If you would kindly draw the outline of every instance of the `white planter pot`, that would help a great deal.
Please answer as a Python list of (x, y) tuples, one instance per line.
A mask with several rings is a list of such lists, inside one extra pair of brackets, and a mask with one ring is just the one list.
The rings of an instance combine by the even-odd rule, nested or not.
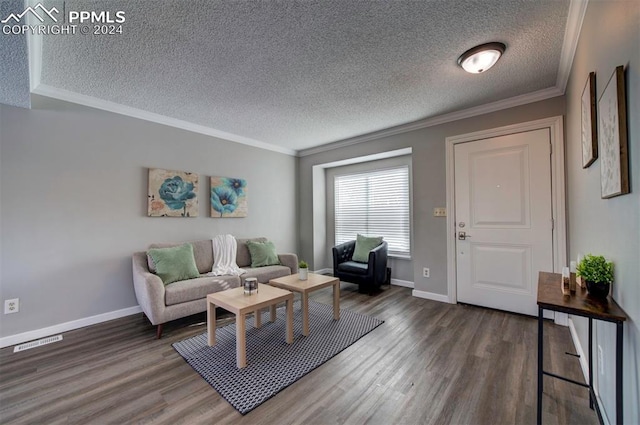
[(302, 280), (307, 280), (308, 278), (308, 268), (300, 268), (299, 271), (299, 279)]

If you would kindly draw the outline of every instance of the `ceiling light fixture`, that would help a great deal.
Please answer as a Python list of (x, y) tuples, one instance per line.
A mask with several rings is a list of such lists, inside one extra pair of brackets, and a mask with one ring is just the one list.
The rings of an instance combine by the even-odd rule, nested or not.
[(505, 44), (497, 42), (491, 42), (474, 47), (463, 53), (458, 59), (458, 64), (467, 72), (476, 74), (484, 72), (493, 66), (498, 60), (504, 52), (506, 48)]

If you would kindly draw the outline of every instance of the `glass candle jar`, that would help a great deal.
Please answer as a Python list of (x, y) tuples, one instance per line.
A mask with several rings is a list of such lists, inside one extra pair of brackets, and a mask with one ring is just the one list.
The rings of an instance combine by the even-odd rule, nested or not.
[(254, 294), (258, 292), (258, 283), (257, 278), (246, 278), (244, 282), (244, 293), (245, 295), (249, 295)]

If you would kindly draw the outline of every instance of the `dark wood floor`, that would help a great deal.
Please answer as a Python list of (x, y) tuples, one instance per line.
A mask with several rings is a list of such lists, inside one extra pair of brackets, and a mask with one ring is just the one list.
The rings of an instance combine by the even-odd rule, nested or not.
[[(537, 323), (535, 319), (476, 307), (441, 303), (412, 297), (409, 289), (394, 286), (373, 297), (357, 293), (356, 285), (342, 283), (341, 307), (384, 319), (385, 323), (339, 354), (245, 416), (241, 415), (212, 389), (172, 348), (172, 343), (205, 331), (204, 313), (165, 325), (164, 338), (156, 341), (154, 329), (140, 314), (65, 333), (64, 341), (14, 354), (11, 348), (0, 349), (0, 424), (111, 424), (140, 423), (178, 424), (287, 424), (291, 423), (344, 424), (534, 424), (536, 417), (536, 395)], [(596, 424), (596, 414), (588, 408), (587, 391), (580, 387), (545, 377), (544, 424)], [(578, 360), (563, 353), (574, 351), (568, 329), (545, 322), (545, 361), (549, 370), (583, 381)], [(331, 303), (331, 288), (314, 293), (312, 298), (320, 302)]]

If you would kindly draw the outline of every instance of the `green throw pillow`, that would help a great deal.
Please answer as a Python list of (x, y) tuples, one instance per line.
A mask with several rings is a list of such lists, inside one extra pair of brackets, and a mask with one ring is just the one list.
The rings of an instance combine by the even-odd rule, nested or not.
[(199, 277), (199, 272), (196, 265), (193, 250), (193, 245), (186, 243), (182, 245), (174, 247), (149, 249), (148, 254), (152, 259), (156, 268), (156, 273), (162, 280), (165, 285), (178, 281)]
[(367, 263), (368, 261), (369, 252), (378, 246), (382, 243), (383, 237), (369, 237), (358, 234), (357, 236), (354, 253), (351, 259), (356, 262)]
[(251, 256), (251, 268), (273, 265), (277, 265), (281, 264), (277, 255), (275, 245), (269, 241), (263, 242), (251, 241), (247, 241), (247, 245)]

